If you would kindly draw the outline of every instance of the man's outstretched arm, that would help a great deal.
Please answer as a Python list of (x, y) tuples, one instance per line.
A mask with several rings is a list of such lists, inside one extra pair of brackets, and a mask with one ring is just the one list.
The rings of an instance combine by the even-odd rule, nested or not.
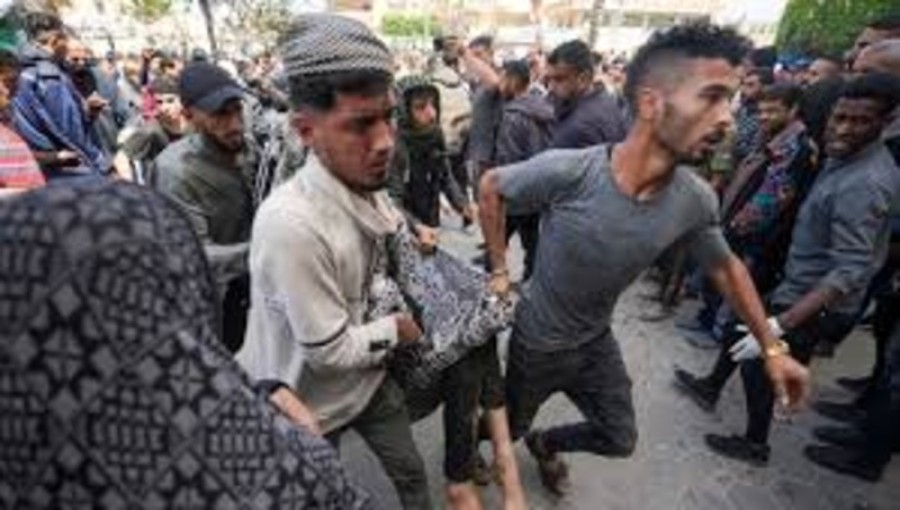
[(491, 269), (491, 291), (505, 296), (509, 289), (509, 273), (506, 261), (507, 240), (505, 232), (506, 213), (504, 200), (499, 190), (499, 180), (496, 169), (487, 171), (481, 179), (479, 191), (479, 211), (480, 221)]

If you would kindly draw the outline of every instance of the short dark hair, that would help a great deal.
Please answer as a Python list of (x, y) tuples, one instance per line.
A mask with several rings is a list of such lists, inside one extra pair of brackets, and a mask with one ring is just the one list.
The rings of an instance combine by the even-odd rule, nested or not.
[(834, 105), (837, 101), (844, 88), (844, 80), (842, 76), (838, 75), (818, 82), (806, 88), (800, 105), (800, 116), (815, 141), (821, 148), (828, 118)]
[(881, 104), (881, 113), (886, 115), (892, 112), (900, 102), (900, 78), (886, 73), (872, 73), (860, 76), (846, 83), (840, 95), (840, 99), (866, 99), (875, 101)]
[(27, 14), (24, 25), (26, 33), (29, 39), (34, 41), (45, 42), (48, 36), (58, 32), (65, 32), (65, 27), (61, 19), (57, 16), (48, 13), (40, 12), (36, 12)]
[(452, 33), (450, 34), (437, 35), (432, 39), (434, 52), (439, 52), (445, 50), (447, 43), (454, 40), (457, 41), (460, 39), (458, 35)]
[(513, 60), (508, 60), (503, 63), (502, 69), (504, 73), (513, 78), (523, 87), (527, 87), (531, 80), (531, 69), (528, 61), (521, 59), (517, 59)]
[(549, 64), (553, 65), (566, 64), (571, 65), (579, 71), (585, 73), (593, 73), (595, 68), (594, 56), (589, 46), (584, 42), (580, 40), (572, 40), (561, 44), (554, 49), (549, 55), (547, 60)]
[(10, 71), (18, 72), (21, 68), (21, 64), (16, 54), (11, 51), (4, 49), (0, 49), (0, 73), (4, 73)]
[(764, 86), (772, 85), (775, 81), (774, 71), (770, 68), (766, 67), (756, 67), (747, 71), (746, 76), (755, 76), (760, 79), (760, 83)]
[(176, 80), (167, 76), (160, 76), (151, 82), (149, 86), (149, 91), (155, 95), (169, 94), (176, 95), (178, 94), (178, 84)]
[(494, 42), (493, 38), (489, 35), (481, 35), (471, 40), (468, 46), (471, 50), (472, 49), (480, 47), (488, 49), (492, 49)]
[(892, 31), (890, 32), (900, 31), (900, 12), (893, 13), (877, 17), (866, 24), (866, 27), (876, 30), (883, 31)]
[(433, 86), (427, 85), (415, 87), (405, 92), (404, 99), (407, 105), (411, 106), (412, 102), (419, 99), (425, 98), (433, 100), (436, 106), (439, 104), (440, 96), (438, 89)]
[[(750, 41), (732, 29), (705, 23), (689, 23), (662, 30), (656, 31), (650, 38), (637, 52), (627, 68), (627, 75), (625, 87), (625, 96), (634, 108), (636, 101), (636, 91), (665, 63), (678, 59), (715, 58), (725, 59), (731, 66), (738, 66), (751, 47)], [(666, 66), (669, 70), (672, 66)]]
[(310, 108), (321, 111), (327, 111), (334, 107), (338, 94), (351, 94), (371, 97), (387, 93), (391, 88), (393, 81), (392, 75), (386, 72), (378, 71), (355, 71), (299, 77), (289, 77), (289, 95), (291, 104), (295, 109)]
[(797, 107), (800, 103), (803, 97), (803, 92), (802, 88), (796, 85), (787, 83), (779, 83), (764, 87), (759, 99), (761, 101), (777, 101), (789, 109)]

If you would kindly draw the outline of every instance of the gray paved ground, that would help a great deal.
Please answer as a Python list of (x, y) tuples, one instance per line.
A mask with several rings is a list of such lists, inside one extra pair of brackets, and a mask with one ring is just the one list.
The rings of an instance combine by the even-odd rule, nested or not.
[[(639, 296), (653, 287), (640, 281), (628, 291), (616, 310), (614, 327), (631, 374), (640, 438), (635, 456), (624, 460), (610, 460), (584, 454), (569, 455), (574, 488), (566, 499), (555, 500), (542, 490), (534, 464), (522, 445), (516, 446), (521, 470), (531, 509), (683, 510), (900, 510), (900, 460), (895, 460), (883, 481), (874, 485), (830, 473), (811, 464), (802, 457), (802, 447), (811, 441), (810, 427), (827, 422), (810, 411), (795, 417), (792, 423), (777, 423), (772, 434), (773, 455), (768, 468), (758, 469), (718, 457), (706, 450), (702, 437), (707, 432), (740, 432), (745, 418), (739, 377), (730, 383), (715, 414), (705, 414), (679, 395), (671, 385), (672, 367), (677, 364), (699, 372), (710, 368), (715, 353), (695, 349), (679, 338), (673, 319), (653, 323), (638, 319), (654, 307)], [(857, 332), (839, 351), (834, 361), (815, 361), (816, 396), (839, 398), (847, 397), (832, 384), (836, 375), (863, 374), (869, 366), (872, 351), (869, 333)], [(343, 444), (343, 455), (350, 474), (374, 495), (379, 509), (399, 508), (393, 491), (376, 462), (356, 436), (349, 434)], [(434, 500), (443, 506), (442, 489), (443, 434), (438, 413), (414, 426), (416, 439), (427, 466)], [(565, 398), (556, 396), (543, 407), (536, 422), (538, 426), (578, 420), (578, 413)], [(476, 253), (477, 238), (452, 229), (443, 232), (442, 242), (452, 251), (468, 258)], [(500, 508), (495, 486), (482, 490), (486, 508)], [(687, 301), (678, 314), (688, 316), (697, 304)]]

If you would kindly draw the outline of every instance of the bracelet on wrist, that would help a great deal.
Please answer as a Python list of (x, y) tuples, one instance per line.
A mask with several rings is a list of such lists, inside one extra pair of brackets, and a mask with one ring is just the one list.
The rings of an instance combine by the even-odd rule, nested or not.
[(763, 355), (764, 359), (770, 359), (776, 357), (790, 354), (790, 346), (783, 340), (778, 340), (775, 344), (767, 347), (763, 351)]
[(504, 269), (500, 269), (492, 270), (491, 275), (492, 276), (508, 276), (510, 271), (506, 268), (502, 268)]

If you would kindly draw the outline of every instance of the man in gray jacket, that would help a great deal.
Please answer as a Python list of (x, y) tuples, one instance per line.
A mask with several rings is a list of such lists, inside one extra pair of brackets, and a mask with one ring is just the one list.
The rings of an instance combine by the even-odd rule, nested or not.
[(249, 295), (245, 261), (254, 210), (251, 187), (253, 169), (252, 154), (245, 141), (243, 107), (244, 90), (222, 69), (210, 63), (195, 63), (184, 69), (178, 84), (178, 92), (188, 120), (193, 128), (193, 133), (172, 144), (159, 154), (148, 177), (150, 184), (174, 201), (189, 218), (212, 263), (212, 268), (223, 294), (223, 341), (233, 351), (239, 348), (244, 335)]
[[(851, 331), (870, 281), (886, 259), (890, 235), (890, 214), (900, 199), (900, 171), (879, 136), (896, 102), (894, 97), (895, 81), (883, 75), (867, 75), (850, 84), (834, 107), (827, 126), (825, 152), (828, 157), (823, 170), (803, 205), (796, 222), (782, 281), (769, 298), (770, 326), (779, 335), (784, 334), (793, 356), (808, 365), (817, 342), (838, 342)], [(768, 390), (758, 344), (752, 335), (737, 335), (729, 353), (723, 352), (710, 375), (681, 384), (693, 400), (709, 410), (714, 405), (736, 362), (742, 362), (741, 374), (747, 397), (747, 428), (743, 435), (706, 435), (708, 446), (719, 454), (755, 464), (765, 464), (769, 457), (768, 439), (773, 413), (774, 394)]]

